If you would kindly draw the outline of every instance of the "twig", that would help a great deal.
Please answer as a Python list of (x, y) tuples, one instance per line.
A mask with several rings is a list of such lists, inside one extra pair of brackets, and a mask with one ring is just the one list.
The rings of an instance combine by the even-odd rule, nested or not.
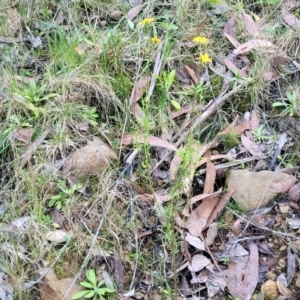
[[(238, 165), (249, 162), (255, 160), (260, 159), (264, 159), (268, 157), (266, 156), (259, 156), (261, 157), (255, 156), (251, 156), (253, 157), (249, 157), (238, 160), (233, 161), (218, 165), (215, 166), (216, 171), (219, 170), (229, 167), (235, 166)], [(207, 168), (203, 169), (198, 172), (196, 172), (200, 175), (202, 175), (206, 173), (206, 169)]]

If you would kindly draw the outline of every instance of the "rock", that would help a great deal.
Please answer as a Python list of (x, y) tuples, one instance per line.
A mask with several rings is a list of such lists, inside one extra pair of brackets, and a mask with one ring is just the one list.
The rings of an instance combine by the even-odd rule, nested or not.
[(263, 293), (264, 299), (272, 300), (276, 300), (278, 297), (278, 291), (277, 286), (275, 281), (271, 280), (268, 280), (262, 285), (261, 290), (262, 295)]
[(113, 11), (110, 15), (110, 18), (114, 20), (117, 20), (121, 19), (122, 15), (123, 17), (123, 12), (116, 10), (117, 11)]
[(273, 191), (272, 193), (271, 190), (272, 184), (281, 183), (287, 180), (291, 180), (294, 176), (278, 172), (267, 171), (255, 172), (251, 172), (247, 170), (232, 170), (227, 178), (227, 182), (228, 190), (235, 190), (232, 196), (234, 199), (242, 209), (247, 210), (255, 209), (259, 206), (262, 207), (264, 206), (275, 197), (277, 196), (278, 192)]

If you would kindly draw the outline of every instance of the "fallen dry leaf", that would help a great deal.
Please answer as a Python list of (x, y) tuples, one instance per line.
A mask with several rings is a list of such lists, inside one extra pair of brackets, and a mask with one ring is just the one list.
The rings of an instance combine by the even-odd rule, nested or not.
[(39, 146), (45, 139), (50, 131), (50, 129), (46, 129), (41, 135), (35, 142), (30, 145), (22, 157), (22, 159), (20, 165), (22, 167), (26, 166), (25, 165), (29, 160), (32, 154)]
[(198, 272), (204, 268), (206, 266), (212, 263), (211, 262), (206, 256), (199, 254), (197, 254), (192, 257), (192, 261), (190, 265), (188, 265), (188, 269), (192, 272)]
[(128, 20), (132, 21), (141, 11), (144, 5), (142, 4), (140, 4), (130, 9), (127, 15)]
[(245, 71), (240, 69), (235, 66), (233, 62), (226, 58), (225, 57), (224, 62), (228, 69), (234, 73), (237, 73), (238, 74), (243, 78), (247, 77), (247, 75)]
[(175, 154), (172, 160), (171, 159), (170, 168), (170, 179), (174, 181), (176, 178), (176, 176), (180, 168), (180, 166), (183, 160), (181, 155), (180, 157), (178, 154)]
[[(207, 221), (207, 225), (209, 225), (216, 219), (219, 214), (223, 209), (230, 199), (232, 195), (234, 192), (234, 190), (230, 190), (232, 191), (228, 191), (227, 193), (223, 195), (214, 208), (209, 217)], [(221, 189), (217, 192), (220, 192), (221, 194), (222, 189)]]
[(124, 135), (121, 141), (122, 146), (123, 145), (127, 145), (133, 143), (133, 142), (138, 143), (143, 143), (141, 144), (147, 143), (152, 146), (162, 147), (173, 151), (177, 151), (178, 149), (172, 144), (159, 138), (152, 135), (147, 135), (140, 133), (142, 134), (130, 135)]
[(241, 136), (241, 140), (242, 144), (251, 155), (256, 156), (263, 156), (264, 154), (259, 150), (259, 146), (257, 145), (245, 135), (244, 134)]
[(141, 77), (135, 82), (133, 90), (131, 95), (130, 102), (131, 104), (140, 100), (143, 94), (147, 89), (150, 83), (151, 79), (150, 75), (146, 77)]
[[(210, 159), (212, 161), (218, 160), (222, 159), (229, 160), (233, 158), (231, 155), (219, 154), (215, 155), (212, 155)], [(198, 168), (203, 165), (206, 164), (208, 159), (205, 157), (201, 159), (197, 165), (197, 169)]]
[(296, 177), (293, 177), (289, 178), (280, 182), (274, 183), (271, 184), (270, 189), (269, 191), (273, 193), (284, 193), (288, 191), (291, 187), (295, 185), (296, 181)]
[(191, 198), (190, 203), (190, 205), (192, 205), (201, 200), (203, 200), (207, 198), (212, 196), (213, 195), (219, 195), (221, 193), (222, 189), (219, 190), (219, 191), (209, 194), (203, 194), (197, 195)]
[(288, 195), (290, 199), (290, 200), (295, 201), (299, 201), (300, 199), (300, 183), (298, 183), (295, 185), (289, 190)]
[(287, 285), (289, 285), (292, 281), (294, 277), (296, 269), (296, 256), (294, 252), (293, 253), (292, 249), (290, 245), (287, 250), (288, 255), (287, 256)]
[(239, 48), (241, 44), (234, 38), (228, 34), (224, 32), (223, 35), (224, 33), (224, 35), (237, 50)]
[(186, 232), (185, 235), (184, 239), (192, 246), (199, 250), (204, 250), (202, 251), (206, 250), (204, 243), (200, 240), (201, 239), (193, 235), (188, 232)]
[(213, 195), (203, 200), (201, 204), (195, 209), (194, 209), (188, 217), (186, 223), (186, 227), (189, 231), (192, 234), (199, 237), (202, 237), (202, 232), (205, 227), (206, 227), (208, 218), (219, 200), (219, 194), (215, 195)]
[(187, 114), (193, 112), (201, 112), (204, 108), (204, 106), (200, 104), (192, 104), (182, 107), (180, 110), (176, 111), (172, 111), (171, 114), (172, 119), (173, 119), (180, 116), (184, 114)]
[(260, 121), (259, 119), (258, 112), (256, 110), (252, 110), (251, 115), (251, 128), (254, 132), (255, 131), (259, 128)]
[(115, 252), (113, 256), (114, 271), (114, 275), (116, 280), (117, 286), (119, 291), (122, 291), (124, 287), (124, 268), (122, 262), (122, 261), (119, 255)]
[[(287, 297), (292, 294), (292, 291), (285, 285), (284, 281), (286, 281), (284, 275), (282, 274), (279, 276), (278, 277), (276, 283), (280, 294), (281, 294), (285, 297)], [(281, 276), (282, 275), (284, 276)]]
[(12, 132), (12, 139), (13, 137), (14, 141), (18, 141), (22, 143), (23, 144), (28, 144), (31, 140), (34, 130), (33, 128), (21, 128)]
[(93, 141), (88, 141), (87, 145), (81, 148), (70, 154), (64, 167), (64, 172), (67, 173), (70, 171), (73, 171), (75, 176), (78, 178), (84, 177), (90, 174), (93, 174), (105, 169), (110, 165), (112, 160), (118, 160), (117, 156), (113, 149), (98, 137), (93, 137)]
[(252, 242), (252, 243), (249, 244), (250, 252), (249, 261), (246, 268), (243, 281), (243, 294), (245, 299), (250, 299), (250, 298), (254, 292), (258, 282), (258, 260), (259, 262), (258, 250), (256, 244)]
[(214, 165), (211, 161), (210, 159), (211, 155), (211, 152), (209, 151), (206, 152), (207, 164), (207, 170), (206, 175), (204, 188), (203, 193), (206, 194), (212, 194), (214, 189), (214, 186), (216, 178), (216, 170)]
[(225, 24), (223, 29), (223, 33), (225, 33), (231, 36), (231, 37), (235, 37), (235, 31), (237, 23), (236, 22), (234, 18), (235, 17), (231, 17)]
[(300, 20), (290, 11), (293, 9), (295, 9), (300, 6), (298, 5), (300, 4), (295, 1), (288, 1), (282, 4), (281, 12), (281, 15), (283, 19), (286, 23), (287, 24), (293, 27), (299, 27), (300, 25)]
[(241, 45), (236, 49), (232, 52), (236, 55), (244, 54), (254, 49), (265, 48), (275, 48), (275, 46), (270, 42), (263, 40), (257, 39), (253, 39), (255, 40), (251, 40)]
[(194, 84), (198, 84), (199, 80), (196, 73), (193, 69), (186, 65), (184, 65), (185, 70), (186, 70)]
[(45, 268), (42, 268), (37, 271), (39, 276), (46, 274), (39, 282), (38, 285), (39, 289), (38, 289), (41, 300), (60, 300), (62, 299), (71, 300), (72, 296), (83, 289), (79, 284), (73, 284), (68, 294), (66, 294), (73, 281), (73, 278), (66, 278), (58, 280), (53, 270), (49, 270)]
[(208, 247), (214, 244), (215, 238), (217, 237), (218, 233), (218, 224), (217, 222), (213, 222), (215, 223), (211, 223), (208, 227), (208, 230), (206, 236), (206, 244)]
[(67, 241), (70, 236), (66, 231), (62, 230), (57, 230), (53, 231), (49, 231), (46, 235), (46, 239), (51, 242), (59, 244), (58, 243), (68, 242)]
[(21, 23), (19, 14), (18, 13), (17, 8), (13, 7), (15, 8), (10, 8), (7, 10), (6, 11), (8, 15), (7, 23), (6, 24), (7, 28), (11, 31), (12, 35), (16, 35), (18, 31), (19, 31), (21, 27)]
[(253, 19), (251, 15), (244, 13), (243, 14), (243, 24), (245, 29), (249, 35), (253, 38), (257, 38), (259, 35), (258, 25), (257, 24)]
[(191, 83), (191, 79), (186, 70), (182, 69), (176, 69), (176, 77), (182, 82), (186, 84), (190, 84)]

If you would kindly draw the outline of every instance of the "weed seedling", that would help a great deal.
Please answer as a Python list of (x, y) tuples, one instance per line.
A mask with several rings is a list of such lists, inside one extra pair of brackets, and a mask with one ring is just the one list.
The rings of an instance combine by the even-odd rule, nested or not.
[(75, 191), (80, 189), (81, 187), (82, 189), (82, 184), (76, 184), (69, 189), (66, 188), (66, 185), (64, 181), (60, 180), (58, 180), (59, 183), (58, 188), (62, 191), (57, 194), (52, 196), (48, 205), (49, 207), (53, 207), (55, 205), (58, 210), (61, 209), (61, 208), (63, 204), (68, 204), (70, 200), (70, 198), (75, 192)]
[(297, 97), (296, 93), (293, 93), (287, 92), (286, 95), (288, 102), (288, 103), (283, 101), (281, 102), (279, 101), (272, 104), (272, 107), (285, 107), (283, 111), (282, 110), (282, 115), (289, 114), (289, 116), (293, 116), (296, 114), (297, 106)]
[(76, 293), (71, 299), (79, 299), (83, 297), (86, 298), (91, 298), (94, 300), (98, 299), (103, 300), (105, 300), (104, 296), (111, 293), (115, 293), (115, 291), (116, 290), (104, 287), (103, 288), (104, 280), (101, 280), (101, 281), (97, 283), (96, 275), (94, 270), (93, 269), (89, 269), (88, 271), (87, 269), (86, 275), (87, 281), (80, 282), (80, 285), (86, 288), (87, 289)]

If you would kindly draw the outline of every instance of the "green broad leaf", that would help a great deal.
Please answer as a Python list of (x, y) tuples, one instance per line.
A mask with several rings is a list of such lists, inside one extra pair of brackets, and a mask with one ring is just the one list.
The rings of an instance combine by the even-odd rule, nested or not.
[(90, 124), (96, 126), (98, 125), (98, 122), (93, 120), (89, 120)]
[(180, 110), (181, 108), (180, 104), (175, 100), (171, 100), (171, 103), (173, 107), (177, 110)]
[(175, 78), (176, 72), (177, 71), (173, 70), (168, 74), (168, 81), (170, 85), (172, 84)]
[(274, 102), (272, 105), (272, 107), (277, 107), (286, 106), (286, 104), (282, 102)]
[(292, 93), (288, 92), (287, 91), (286, 95), (290, 103), (294, 103), (295, 99), (294, 95)]
[(56, 203), (56, 207), (59, 211), (61, 209), (62, 205), (61, 201), (59, 201)]
[(180, 27), (178, 27), (176, 25), (164, 22), (163, 22), (159, 24), (159, 26), (167, 30), (176, 30)]
[(126, 21), (128, 21), (128, 25), (131, 30), (134, 30), (135, 25), (132, 21), (128, 20)]
[(99, 296), (101, 295), (105, 295), (105, 293), (104, 288), (99, 288), (101, 289), (97, 289), (99, 290), (97, 291)]
[(51, 199), (48, 204), (48, 207), (53, 207), (53, 206), (56, 202), (56, 200), (55, 199)]
[(105, 293), (113, 293), (116, 291), (114, 289), (106, 288), (102, 288), (102, 291), (103, 289)]
[(90, 298), (94, 297), (95, 293), (95, 291), (91, 291), (87, 293), (84, 297), (85, 298)]
[(98, 283), (97, 287), (99, 288), (103, 285), (105, 281), (103, 280), (102, 280)]
[(268, 4), (276, 4), (280, 2), (282, 0), (263, 0), (263, 3)]
[(85, 38), (83, 38), (84, 42), (85, 42), (90, 45), (93, 46), (94, 46), (94, 43), (91, 41)]
[(89, 288), (94, 288), (94, 287), (91, 283), (87, 282), (80, 282), (79, 284), (84, 287)]
[(62, 195), (60, 194), (56, 195), (55, 195), (51, 197), (51, 200), (58, 200), (62, 198)]
[(51, 98), (53, 98), (59, 96), (59, 94), (55, 93), (51, 93), (47, 95), (42, 98), (41, 100), (47, 100)]
[(105, 300), (105, 298), (101, 295), (99, 295), (100, 299), (101, 300)]
[(92, 269), (90, 269), (86, 271), (86, 276), (87, 278), (94, 287), (98, 286), (97, 285), (97, 281), (95, 271)]
[(74, 300), (79, 299), (83, 297), (88, 293), (90, 292), (85, 290), (84, 291), (80, 291), (73, 295), (71, 299)]

